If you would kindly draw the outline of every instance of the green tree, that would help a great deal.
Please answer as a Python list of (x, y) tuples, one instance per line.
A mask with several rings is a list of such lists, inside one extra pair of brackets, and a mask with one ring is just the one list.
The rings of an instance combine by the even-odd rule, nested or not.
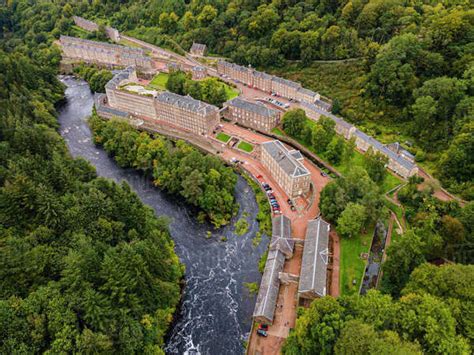
[(327, 146), (326, 155), (327, 159), (333, 164), (338, 165), (341, 161), (343, 157), (345, 148), (345, 143), (343, 139), (339, 136), (334, 136)]
[(408, 281), (410, 273), (418, 266), (425, 262), (424, 249), (424, 243), (414, 230), (408, 230), (398, 239), (393, 242), (387, 250), (387, 259), (383, 265), (384, 276), (382, 279), (382, 286), (383, 290), (395, 296), (399, 295), (402, 289)]
[(216, 8), (215, 8), (211, 5), (205, 5), (202, 10), (201, 12), (197, 17), (197, 19), (202, 26), (208, 25), (209, 24), (216, 18), (217, 14), (218, 13)]
[(364, 224), (366, 217), (365, 207), (357, 203), (349, 202), (337, 220), (337, 230), (340, 235), (344, 237), (352, 237), (358, 234), (361, 230)]
[(474, 305), (472, 298), (471, 286), (474, 281), (474, 266), (470, 265), (452, 264), (448, 264), (437, 266), (428, 263), (424, 263), (415, 269), (411, 274), (409, 280), (402, 292), (403, 296), (412, 293), (425, 294), (429, 294), (444, 300), (450, 309), (451, 313), (456, 320), (458, 332), (463, 335), (472, 342), (474, 335), (474, 322), (471, 315), (474, 310)]
[(283, 128), (287, 134), (297, 138), (301, 136), (305, 127), (306, 122), (307, 118), (304, 110), (300, 109), (295, 109), (286, 112), (283, 116), (282, 122), (283, 124)]
[(388, 163), (388, 157), (387, 157), (379, 152), (374, 152), (373, 148), (369, 148), (369, 149), (364, 156), (364, 166), (368, 173), (371, 179), (378, 184), (382, 184), (385, 178), (387, 173), (386, 166)]

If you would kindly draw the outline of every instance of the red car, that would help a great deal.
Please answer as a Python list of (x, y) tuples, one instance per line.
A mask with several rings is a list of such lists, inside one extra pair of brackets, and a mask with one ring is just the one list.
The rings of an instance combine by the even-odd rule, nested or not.
[(268, 331), (269, 327), (267, 324), (259, 324), (259, 325), (258, 329), (265, 330), (263, 331)]

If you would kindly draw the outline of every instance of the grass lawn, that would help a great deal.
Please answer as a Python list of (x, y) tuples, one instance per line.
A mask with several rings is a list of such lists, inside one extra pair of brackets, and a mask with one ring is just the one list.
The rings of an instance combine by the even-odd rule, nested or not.
[(253, 151), (253, 145), (250, 144), (250, 143), (243, 141), (241, 141), (238, 146), (238, 149), (240, 149), (244, 151), (249, 152), (249, 153)]
[[(322, 154), (317, 153), (313, 147), (308, 145), (301, 139), (296, 139), (299, 143), (303, 145), (322, 159), (330, 164), (338, 171), (343, 175), (347, 174), (351, 169), (352, 167), (356, 166), (364, 168), (364, 155), (355, 149), (351, 160), (347, 161), (343, 160), (338, 164), (331, 164), (328, 160), (324, 153)], [(394, 175), (388, 172), (382, 186), (382, 190), (384, 193), (389, 191), (395, 187), (403, 183), (403, 180)], [(278, 128), (274, 128), (271, 132), (282, 135), (286, 134), (282, 130)], [(315, 121), (307, 119), (306, 123), (309, 127), (316, 125)]]
[[(340, 173), (344, 175), (348, 173), (352, 167), (357, 166), (364, 168), (364, 155), (355, 149), (352, 159), (349, 161), (343, 161), (339, 164), (334, 166)], [(403, 183), (403, 180), (394, 175), (389, 172), (387, 172), (385, 179), (382, 186), (382, 191), (385, 193), (389, 191), (395, 187)], [(322, 158), (326, 160), (324, 156), (322, 154)]]
[(240, 92), (236, 89), (224, 83), (223, 82), (227, 97), (227, 100), (230, 100), (238, 96), (239, 96)]
[[(360, 253), (368, 253), (370, 248), (371, 240), (374, 230), (374, 226), (371, 226), (365, 234), (361, 234), (353, 238), (341, 238), (340, 271), (340, 287), (341, 295), (348, 295), (358, 293), (365, 268), (366, 262), (360, 258)], [(353, 280), (357, 280), (356, 284), (353, 284)]]
[(217, 134), (216, 137), (218, 140), (223, 142), (226, 143), (230, 140), (231, 137), (228, 135), (222, 132), (221, 132)]
[(143, 48), (142, 46), (136, 43), (123, 38), (121, 38), (119, 44), (129, 47), (136, 48)]
[(168, 80), (169, 75), (166, 73), (160, 72), (160, 73), (154, 76), (154, 77), (150, 82), (148, 86), (148, 88), (160, 90), (166, 90), (166, 84)]
[(285, 134), (280, 128), (276, 127), (272, 129), (271, 132), (278, 135), (284, 136)]
[(71, 27), (73, 30), (75, 35), (82, 38), (86, 38), (92, 32), (87, 31), (84, 29), (76, 25), (72, 25)]

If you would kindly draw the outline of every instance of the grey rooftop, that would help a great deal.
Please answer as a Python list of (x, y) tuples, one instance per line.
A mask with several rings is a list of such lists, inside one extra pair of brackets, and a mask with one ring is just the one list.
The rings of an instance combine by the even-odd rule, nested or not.
[(332, 106), (331, 104), (324, 101), (317, 99), (319, 100), (315, 100), (315, 104), (322, 109), (326, 111), (330, 111)]
[(278, 115), (278, 111), (268, 108), (262, 104), (250, 102), (251, 101), (244, 100), (239, 97), (237, 97), (225, 103), (230, 106), (231, 106), (255, 113), (262, 116), (269, 117), (273, 117)]
[(329, 243), (329, 238), (330, 224), (319, 217), (319, 218), (308, 222), (304, 246), (301, 270), (298, 292), (301, 293), (308, 293), (317, 296), (322, 297), (326, 295), (327, 268), (329, 253), (328, 247)]
[(156, 98), (157, 101), (175, 106), (185, 110), (191, 111), (199, 114), (206, 115), (210, 113), (219, 111), (218, 107), (203, 102), (195, 99), (190, 96), (183, 96), (166, 91), (159, 94)]
[(129, 79), (131, 74), (134, 72), (135, 68), (131, 66), (132, 67), (127, 67), (126, 69), (122, 70), (116, 74), (114, 76), (105, 86), (106, 89), (114, 89), (124, 80)]
[(206, 46), (205, 44), (197, 43), (198, 42), (193, 42), (191, 49), (191, 51), (204, 51), (206, 50)]
[(391, 160), (396, 162), (400, 165), (409, 170), (412, 170), (416, 165), (408, 160), (402, 156), (396, 153), (380, 142), (374, 138), (357, 129), (356, 128), (354, 135), (358, 138), (366, 142), (376, 150), (385, 155)]
[(298, 90), (298, 92), (302, 93), (302, 94), (310, 96), (315, 97), (318, 95), (313, 91), (312, 90), (301, 87)]
[(253, 317), (263, 317), (272, 323), (274, 316), (274, 314), (280, 286), (279, 273), (283, 270), (285, 259), (284, 254), (278, 250), (269, 250), (267, 259), (259, 290), (253, 315)]
[(80, 38), (61, 35), (60, 37), (60, 41), (62, 45), (66, 44), (73, 45), (77, 44), (81, 44), (89, 46), (100, 46), (104, 48), (107, 48), (115, 50), (121, 50), (121, 51), (125, 50), (130, 52), (134, 52), (138, 54), (144, 55), (144, 51), (142, 49), (129, 47), (105, 42), (94, 41)]
[(289, 176), (294, 177), (298, 177), (308, 175), (310, 174), (308, 170), (304, 167), (302, 163), (294, 158), (292, 154), (290, 154), (285, 146), (278, 140), (262, 143), (262, 148), (266, 150), (273, 159), (277, 161), (280, 166)]
[(281, 84), (289, 86), (294, 88), (297, 89), (301, 88), (301, 84), (297, 83), (293, 81), (275, 76), (274, 77), (273, 75), (272, 80)]
[(287, 257), (293, 256), (294, 242), (291, 238), (291, 220), (287, 217), (283, 215), (276, 216), (272, 220), (272, 237), (270, 245), (270, 250), (278, 250), (282, 252)]

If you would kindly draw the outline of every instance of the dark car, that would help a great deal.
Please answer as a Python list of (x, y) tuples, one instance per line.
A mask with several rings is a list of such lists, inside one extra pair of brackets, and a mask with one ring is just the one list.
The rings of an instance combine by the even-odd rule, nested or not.
[(259, 329), (263, 330), (264, 331), (268, 331), (269, 327), (267, 324), (260, 324), (258, 328)]
[(292, 211), (296, 211), (295, 205), (294, 207), (292, 204), (291, 209)]
[(261, 336), (266, 337), (268, 336), (267, 332), (261, 329), (258, 329), (257, 332), (258, 335)]
[(321, 172), (321, 176), (326, 177), (328, 176), (325, 172)]

